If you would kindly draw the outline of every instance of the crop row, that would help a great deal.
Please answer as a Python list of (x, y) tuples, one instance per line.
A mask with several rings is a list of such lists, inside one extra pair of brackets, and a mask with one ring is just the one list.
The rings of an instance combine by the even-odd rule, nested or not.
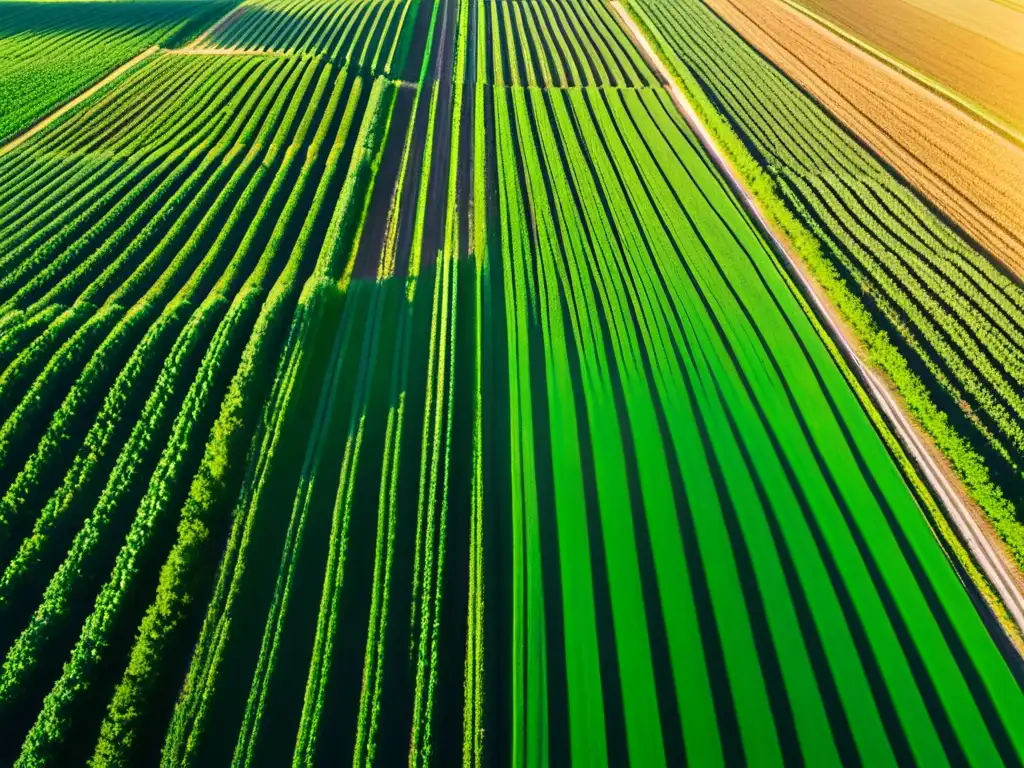
[[(1024, 696), (920, 512), (927, 498), (898, 471), (879, 424), (775, 260), (606, 9), (598, 4), (450, 0), (407, 6), (409, 65), (409, 83), (368, 76), (352, 55), (157, 55), (0, 160), (0, 717), (0, 762), (28, 765), (460, 764), (811, 764), (1006, 763), (1023, 753)], [(631, 71), (631, 87), (565, 87), (550, 56), (529, 87), (488, 82), (504, 40), (489, 20), (522, 20), (516, 51), (542, 51), (542, 9), (573, 15), (572, 50), (617, 50), (599, 76), (594, 57), (572, 59), (602, 86)], [(249, 4), (199, 41), (228, 48), (312, 41), (346, 4), (279, 4), (276, 18)], [(998, 318), (985, 343), (1008, 337), (1016, 316), (989, 294), (978, 310)], [(368, 2), (352, 18), (383, 18), (400, 6)], [(346, 38), (375, 52), (382, 26)], [(227, 40), (235, 27), (252, 31), (251, 43)], [(930, 235), (916, 228), (915, 255)]]
[(43, 2), (8, 2), (0, 19), (0, 140), (17, 133), (60, 103), (69, 99), (106, 73), (150, 46), (161, 43), (172, 44), (175, 40), (198, 32), (198, 26), (210, 22), (213, 14), (225, 11), (226, 3), (186, 2), (149, 2), (145, 4), (59, 5)]
[(253, 51), (277, 51), (320, 54), (372, 74), (400, 75), (403, 70), (415, 20), (420, 7), (418, 0), (351, 0), (339, 3), (320, 0), (251, 0), (239, 8), (229, 22), (204, 37), (202, 44), (207, 47)]
[[(405, 94), (375, 86), (367, 111), (380, 117), (366, 120), (352, 163), (360, 170), (346, 179), (316, 267), (302, 295), (253, 452), (214, 593), (163, 753), (167, 764), (276, 760), (305, 765), (350, 753), (355, 764), (404, 760), (417, 764), (456, 759), (460, 750), (482, 760), (482, 666), (482, 604), (473, 605), (476, 622), (467, 620), (463, 645), (458, 618), (471, 599), (469, 587), (460, 586), (459, 564), (475, 568), (482, 568), (482, 465), (465, 461), (481, 443), (478, 419), (462, 419), (460, 407), (482, 383), (477, 371), (482, 281), (473, 264), (460, 260), (464, 189), (448, 183), (443, 198), (425, 195), (432, 169), (445, 160), (449, 177), (457, 176), (467, 132), (461, 129), (469, 43), (467, 3), (453, 16), (454, 4), (438, 6), (424, 48), (453, 58), (453, 94), (428, 78), (433, 66), (424, 65), (409, 127), (390, 117)], [(375, 216), (385, 221), (377, 280), (352, 268)], [(385, 156), (394, 152), (398, 173), (392, 195), (377, 195)], [(440, 253), (425, 253), (431, 215), (441, 218)], [(477, 513), (471, 522), (450, 515), (465, 508), (476, 497)], [(249, 682), (247, 697), (222, 681), (240, 678)], [(419, 142), (428, 158), (413, 165), (410, 147)], [(394, 254), (409, 276), (395, 277)], [(271, 569), (252, 567), (253, 558), (276, 564)], [(446, 727), (438, 732), (436, 709), (443, 710)], [(451, 720), (455, 712), (464, 714), (461, 730)], [(287, 726), (277, 717), (291, 712)]]
[(556, 87), (595, 85), (634, 87), (653, 84), (653, 76), (637, 51), (602, 4), (587, 0), (530, 0), (526, 2), (478, 0), (478, 33), (489, 42), (487, 54), (489, 60), (487, 80), (496, 84)]
[[(814, 331), (778, 268), (659, 92), (512, 90), (495, 91), (512, 423), (508, 459), (521, 483), (511, 499), (514, 570), (525, 574), (512, 596), (512, 762), (603, 762), (720, 764), (744, 762), (831, 764), (850, 759), (877, 764), (944, 756), (943, 727), (935, 727), (936, 701), (958, 709), (943, 716), (968, 760), (994, 759), (1011, 722), (1008, 708), (994, 731), (987, 704), (966, 703), (973, 687), (958, 660), (965, 651), (979, 670), (1000, 668), (981, 634), (945, 643), (942, 626), (977, 626), (925, 524), (854, 396)], [(821, 696), (822, 673), (832, 680), (843, 715)], [(996, 707), (1016, 707), (1016, 688), (1006, 686)], [(883, 705), (872, 668), (890, 681)], [(565, 736), (546, 728), (568, 716)], [(729, 690), (727, 711), (714, 705)], [(550, 524), (538, 511), (557, 510)]]
[[(3, 373), (4, 394), (15, 407), (5, 421), (3, 538), (7, 562), (0, 608), (5, 614), (3, 711), (33, 713), (23, 740), (6, 741), (21, 766), (43, 763), (69, 749), (67, 739), (96, 685), (114, 693), (93, 763), (128, 764), (141, 745), (135, 736), (165, 667), (163, 660), (196, 583), (195, 567), (210, 558), (208, 536), (224, 527), (227, 485), (218, 499), (199, 480), (241, 481), (221, 475), (246, 452), (238, 434), (251, 433), (258, 367), (284, 333), (298, 290), (311, 268), (307, 248), (337, 175), (325, 172), (328, 154), (340, 166), (353, 151), (348, 129), (365, 103), (359, 78), (311, 59), (221, 58), (207, 62), (205, 76), (181, 88), (197, 64), (186, 57), (161, 57), (126, 80), (124, 92), (148, 98), (167, 93), (162, 120), (143, 121), (133, 98), (101, 98), (81, 117), (7, 155), (0, 171), (27, 188), (5, 211), (15, 222), (36, 204), (31, 189), (44, 193), (63, 177), (80, 182), (64, 188), (73, 213), (60, 227), (42, 227), (7, 286), (3, 318), (8, 363)], [(116, 693), (96, 670), (140, 620), (145, 627)], [(121, 175), (100, 194), (90, 194), (95, 147), (111, 149)], [(160, 573), (160, 586), (148, 612), (134, 600)], [(61, 151), (85, 168), (50, 165), (49, 153)], [(66, 654), (64, 671), (40, 664), (40, 660)], [(32, 170), (53, 176), (38, 186)], [(191, 498), (176, 526), (177, 506)]]
[(866, 317), (858, 330), (869, 339), (880, 363), (989, 513), (1018, 559), (1024, 559), (1024, 530), (1014, 517), (1022, 489), (1018, 480), (1024, 433), (1024, 400), (1020, 397), (1024, 357), (1024, 291), (985, 256), (956, 234), (907, 187), (798, 88), (764, 60), (705, 6), (695, 2), (676, 4), (647, 0), (630, 6), (648, 28), (690, 92), (723, 120), (731, 151), (746, 155), (745, 172), (760, 174), (773, 189), (763, 189), (783, 216), (802, 230), (806, 254), (821, 275), (831, 274), (834, 295), (850, 296), (843, 306), (849, 316)]
[(1024, 243), (1018, 223), (1024, 218), (1024, 150), (992, 129), (990, 125), (920, 87), (916, 82), (845, 42), (839, 41), (815, 21), (791, 7), (764, 8), (744, 5), (744, 0), (716, 0), (710, 6), (799, 85), (807, 91), (954, 222), (1017, 275), (1024, 275)]

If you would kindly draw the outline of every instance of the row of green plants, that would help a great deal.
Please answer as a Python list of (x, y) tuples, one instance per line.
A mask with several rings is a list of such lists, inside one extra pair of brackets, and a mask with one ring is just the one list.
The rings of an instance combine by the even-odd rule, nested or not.
[[(874, 663), (896, 687), (889, 691), (915, 755), (942, 754), (940, 731), (923, 726), (928, 709), (908, 655), (919, 654), (950, 710), (960, 749), (996, 760), (980, 709), (967, 704), (966, 675), (955, 672), (957, 650), (940, 640), (943, 625), (953, 624), (970, 633), (969, 668), (993, 676), (1000, 663), (978, 620), (869, 418), (781, 269), (679, 119), (665, 93), (586, 89), (548, 92), (513, 88), (494, 91), (499, 154), (505, 132), (510, 149), (500, 161), (509, 310), (516, 308), (516, 283), (523, 285), (523, 341), (515, 352), (519, 364), (540, 352), (544, 364), (530, 361), (533, 408), (545, 393), (551, 435), (534, 434), (535, 464), (518, 469), (529, 474), (551, 461), (561, 574), (540, 573), (541, 559), (530, 560), (530, 519), (512, 522), (514, 561), (527, 575), (512, 597), (512, 689), (513, 755), (522, 762), (543, 761), (552, 742), (543, 691), (554, 664), (565, 664), (570, 752), (574, 761), (598, 747), (596, 723), (621, 716), (625, 748), (633, 761), (660, 765), (671, 742), (653, 681), (668, 671), (675, 679), (684, 749), (692, 762), (715, 764), (746, 755), (784, 764), (796, 749), (816, 764), (840, 760), (823, 704), (814, 646), (823, 648), (840, 697), (865, 704), (844, 706), (856, 750), (864, 762), (894, 761), (896, 752), (864, 671)], [(585, 634), (595, 626), (582, 608), (593, 592), (573, 581), (596, 569), (593, 584), (607, 581), (623, 715), (585, 687), (604, 671), (586, 672)], [(722, 679), (703, 661), (712, 624), (731, 694), (738, 735), (712, 702)], [(544, 587), (555, 579), (561, 587), (563, 650), (545, 643)], [(669, 666), (644, 655), (652, 630), (640, 631), (656, 603), (663, 623)], [(695, 550), (713, 613), (698, 611), (682, 574), (691, 573)], [(574, 523), (569, 495), (577, 483), (595, 495), (596, 514)], [(571, 546), (603, 540), (603, 564), (581, 564)], [(518, 196), (525, 208), (518, 237), (528, 258), (519, 266), (515, 258), (517, 233), (508, 231)], [(655, 573), (656, 592), (636, 584), (630, 552)], [(779, 676), (768, 676), (758, 659), (760, 642), (773, 646)], [(802, 705), (787, 725), (771, 702), (781, 694)], [(855, 622), (869, 633), (871, 657), (857, 650)], [(1009, 685), (998, 695), (1005, 719), (1016, 705)], [(616, 510), (632, 506), (644, 525), (617, 520)], [(855, 615), (843, 608), (842, 588), (857, 593)], [(927, 589), (912, 586), (912, 568), (926, 574)], [(516, 382), (508, 383), (516, 416)], [(560, 443), (563, 434), (588, 436)], [(879, 569), (883, 592), (869, 569)], [(576, 424), (554, 423), (575, 414)]]
[(549, 87), (564, 87), (598, 85), (636, 87), (652, 85), (653, 76), (638, 52), (602, 6), (589, 0), (571, 3), (551, 2), (493, 2), (479, 0), (480, 27), (491, 41), (492, 69), (487, 79), (497, 84)]
[[(247, 567), (247, 552), (260, 503), (288, 415), (295, 407), (292, 397), (300, 372), (313, 351), (308, 345), (328, 302), (336, 295), (334, 286), (343, 264), (341, 253), (348, 255), (364, 196), (372, 183), (380, 149), (379, 144), (390, 117), (395, 88), (378, 79), (371, 90), (364, 114), (358, 118), (351, 108), (346, 109), (341, 128), (346, 135), (356, 119), (361, 120), (352, 157), (318, 260), (303, 288), (277, 368), (275, 380), (247, 462), (248, 468), (236, 508), (227, 551), (221, 563), (216, 585), (182, 694), (177, 704), (164, 748), (164, 760), (175, 765), (195, 761), (208, 714), (207, 703), (213, 696), (224, 647), (230, 641), (235, 598), (241, 590)], [(240, 732), (236, 757), (244, 761), (257, 733)], [(252, 710), (253, 730), (259, 722), (259, 711)], [(348, 102), (354, 107), (358, 100), (354, 98)]]
[[(19, 765), (43, 764), (86, 749), (71, 739), (88, 703), (108, 694), (107, 670), (135, 631), (123, 677), (111, 693), (91, 765), (130, 765), (153, 750), (144, 741), (176, 655), (176, 645), (213, 579), (214, 593), (185, 687), (174, 711), (162, 758), (169, 764), (202, 761), (208, 724), (219, 672), (243, 585), (252, 523), (273, 514), (264, 484), (272, 474), (314, 340), (339, 297), (359, 287), (348, 283), (388, 135), (406, 132), (390, 125), (398, 88), (383, 78), (367, 89), (353, 70), (340, 74), (322, 57), (156, 57), (0, 162), (0, 177), (13, 181), (17, 194), (0, 206), (0, 233), (14, 242), (26, 224), (32, 242), (21, 241), (0, 307), (1, 392), (16, 408), (4, 427), (9, 438), (30, 451), (3, 451), (10, 560), (0, 580), (0, 611), (13, 618), (2, 700), (4, 711), (41, 707), (18, 753), (10, 742), (4, 752)], [(395, 404), (388, 417), (371, 602), (356, 751), (372, 763), (379, 743), (392, 568), (400, 509), (398, 495), (404, 414)], [(273, 687), (295, 565), (301, 551), (303, 506), (296, 497), (298, 516), (285, 552), (233, 761), (249, 764), (268, 729), (263, 709)], [(314, 759), (338, 627), (344, 546), (325, 575), (317, 638), (323, 652), (312, 662), (295, 761)], [(423, 557), (437, 557), (424, 626), (429, 638), (421, 666), (428, 671), (416, 695), (426, 712), (421, 747), (430, 759), (430, 727), (440, 644), (437, 626), (445, 534), (441, 506), (446, 475), (428, 462), (434, 540)], [(418, 4), (368, 3), (352, 33), (368, 64), (404, 67)], [(377, 319), (401, 340), (377, 365), (365, 360), (364, 395), (353, 400), (350, 422), (356, 424), (359, 399), (378, 398), (379, 383), (387, 380), (394, 404), (406, 395), (410, 350), (415, 349), (412, 307), (397, 284), (393, 300), (405, 309), (396, 330), (383, 303)], [(357, 442), (338, 492), (335, 523), (351, 520), (359, 454)], [(209, 571), (225, 532), (229, 543), (216, 575)], [(59, 413), (37, 424), (31, 415), (57, 402)], [(38, 211), (67, 199), (57, 214), (37, 223)], [(353, 355), (341, 355), (338, 381), (347, 381)], [(443, 348), (450, 358), (456, 321), (451, 317)], [(70, 648), (63, 671), (39, 662), (64, 656)], [(446, 293), (454, 303), (455, 272), (447, 270)], [(449, 390), (445, 413), (449, 434), (453, 415)]]
[[(825, 113), (776, 72), (707, 9), (689, 2), (673, 8), (661, 3), (630, 2), (630, 10), (776, 226), (783, 231), (857, 335), (873, 361), (892, 382), (915, 419), (951, 463), (972, 496), (992, 522), (1018, 562), (1024, 563), (1024, 530), (1016, 511), (1019, 455), (1005, 435), (976, 415), (970, 403), (956, 396), (965, 389), (955, 376), (967, 373), (977, 387), (990, 387), (969, 364), (959, 363), (953, 369), (919, 334), (910, 320), (893, 306), (893, 298), (863, 273), (864, 267), (850, 249), (855, 239), (815, 195), (825, 181), (831, 184), (861, 183), (871, 194), (845, 194), (844, 205), (875, 230), (901, 231), (915, 242), (914, 258), (926, 257), (932, 273), (926, 293), (941, 285), (984, 314), (986, 329), (1002, 333), (1014, 349), (1021, 334), (1022, 292), (985, 257), (959, 238), (922, 202), (849, 137)], [(945, 537), (959, 561), (991, 597), (992, 593), (963, 547), (951, 535)], [(941, 313), (969, 339), (981, 329), (943, 309)], [(762, 92), (787, 109), (765, 109)], [(1011, 428), (1020, 419), (1011, 408), (1002, 422)], [(935, 511), (935, 525), (951, 534), (948, 523)], [(856, 199), (875, 200), (873, 214)], [(997, 480), (992, 473), (993, 460), (1003, 466)], [(950, 338), (931, 330), (931, 337), (950, 344)], [(925, 317), (919, 308), (919, 317), (934, 328), (935, 318)], [(806, 191), (797, 190), (793, 180), (800, 179)], [(1004, 356), (1011, 365), (1021, 353)], [(914, 305), (913, 297), (904, 297), (906, 306)], [(888, 287), (904, 291), (890, 279)], [(998, 371), (1004, 360), (992, 360)]]
[(418, 0), (376, 0), (372, 2), (328, 3), (321, 0), (256, 0), (245, 4), (239, 17), (202, 41), (211, 47), (303, 53), (325, 56), (332, 61), (369, 73), (397, 77), (402, 73), (415, 19), (419, 6)]
[[(40, 649), (57, 630), (69, 609), (69, 597), (89, 564), (104, 547), (106, 529), (126, 511), (123, 507), (143, 478), (141, 469), (161, 453), (153, 444), (158, 436), (167, 434), (168, 404), (180, 402), (174, 395), (188, 373), (188, 362), (205, 343), (219, 353), (230, 337), (208, 336), (226, 308), (227, 300), (220, 291), (210, 294), (206, 303), (198, 300), (216, 274), (230, 285), (231, 273), (246, 266), (245, 251), (274, 192), (272, 187), (257, 215), (250, 220), (252, 202), (278, 169), (278, 158), (273, 151), (262, 158), (258, 146), (270, 143), (279, 122), (271, 115), (246, 160), (179, 252), (179, 263), (188, 265), (187, 255), (199, 248), (206, 233), (221, 225), (221, 231), (177, 294), (158, 315), (147, 321), (147, 332), (134, 351), (136, 361), (157, 360), (163, 335), (180, 333), (108, 478), (94, 510), (79, 531), (64, 560), (48, 587), (35, 616), (8, 653), (5, 671), (18, 671), (5, 678), (4, 698), (11, 702), (18, 692), (18, 682), (31, 672)], [(161, 512), (169, 500), (175, 470), (181, 469), (182, 455), (188, 445), (188, 432), (210, 393), (220, 355), (213, 355), (195, 378), (176, 415), (169, 442), (141, 500), (106, 586), (100, 591), (94, 612), (87, 619), (64, 674), (43, 701), (43, 708), (22, 749), (21, 762), (28, 765), (46, 761), (92, 675), (90, 671), (101, 658), (133, 581), (153, 545), (153, 537)], [(105, 344), (99, 348), (75, 386), (84, 391), (81, 398), (69, 397), (64, 403), (80, 403), (95, 380), (88, 369), (102, 370), (109, 355), (116, 354), (116, 346)], [(272, 115), (291, 105), (280, 126), (287, 136), (302, 99), (266, 99)], [(301, 94), (309, 85), (314, 67), (294, 69), (288, 94)], [(229, 260), (229, 233), (247, 224), (251, 234)], [(258, 164), (263, 173), (244, 173), (247, 164)], [(159, 303), (145, 296), (141, 300), (144, 307), (160, 307)], [(232, 188), (245, 178), (249, 181), (239, 195)], [(125, 318), (149, 316), (146, 312), (128, 313)], [(112, 340), (125, 331), (124, 327), (113, 330)], [(230, 201), (234, 207), (221, 209), (221, 201)], [(274, 176), (277, 186), (287, 175)]]
[(174, 2), (153, 1), (143, 4), (75, 5), (41, 2), (6, 2), (0, 24), (0, 142), (15, 135), (60, 104), (72, 98), (121, 64), (153, 45), (173, 45), (198, 32), (200, 26), (211, 22), (213, 14), (225, 12), (230, 3)]
[[(95, 391), (87, 381), (99, 374), (101, 381), (109, 381), (111, 359), (137, 341), (175, 292), (168, 279), (174, 267), (188, 267), (200, 244), (209, 240), (221, 209), (233, 203), (232, 195), (244, 185), (249, 169), (258, 166), (259, 148), (254, 146), (243, 158), (243, 144), (232, 143), (231, 150), (209, 152), (193, 173), (197, 186), (205, 168), (212, 171), (199, 190), (193, 190), (190, 200), (187, 183), (175, 193), (184, 211), (177, 206), (153, 211), (142, 205), (134, 216), (149, 223), (132, 240), (130, 230), (118, 229), (93, 256), (106, 259), (108, 265), (93, 282), (87, 282), (77, 269), (69, 271), (57, 286), (73, 291), (80, 277), (76, 306), (102, 306), (102, 310), (88, 320), (56, 351), (51, 348), (49, 361), (0, 430), (12, 440), (24, 440), (47, 423), (36, 415), (71, 382), (71, 377), (81, 375), (79, 390), (86, 394)], [(109, 297), (103, 295), (104, 284), (111, 287), (112, 267), (123, 263), (125, 271), (132, 270), (131, 278), (122, 281)], [(155, 263), (169, 269), (143, 293), (143, 265)], [(3, 319), (31, 317), (36, 307), (45, 309), (49, 304), (45, 296), (19, 313), (10, 313)], [(45, 341), (49, 335), (58, 339), (61, 320), (75, 315), (70, 308), (38, 340)], [(124, 314), (108, 337), (96, 331), (110, 317)], [(240, 110), (236, 131), (249, 130), (248, 110)], [(66, 399), (71, 408), (79, 407), (74, 388)], [(170, 227), (164, 234), (156, 223), (167, 219)], [(17, 371), (18, 357), (5, 373)], [(70, 421), (71, 414), (65, 419), (56, 419), (57, 424)], [(269, 106), (271, 90), (263, 104)], [(54, 298), (57, 290), (50, 290), (49, 297)], [(97, 271), (104, 264), (95, 260)], [(81, 367), (91, 355), (84, 372)], [(273, 115), (264, 126), (272, 125)]]
[[(61, 203), (58, 213), (48, 216), (39, 216), (35, 206), (27, 204), (5, 213), (5, 254), (2, 264), (13, 269), (5, 281), (8, 295), (31, 271), (34, 257), (41, 253), (50, 259), (70, 247), (80, 253), (91, 244), (97, 243), (131, 212), (134, 204), (147, 198), (138, 195), (125, 200), (130, 190), (141, 186), (143, 192), (158, 187), (173, 167), (189, 155), (190, 151), (203, 144), (202, 139), (217, 136), (216, 102), (211, 100), (187, 110), (188, 104), (173, 104), (181, 109), (162, 113), (181, 117), (153, 122), (178, 129), (175, 142), (166, 141), (163, 134), (139, 151), (130, 153), (128, 161), (117, 155), (103, 163), (83, 162), (83, 175), (72, 172), (79, 165), (55, 161), (51, 195), (44, 196), (31, 184), (23, 191), (26, 204), (41, 196), (43, 205)], [(126, 117), (120, 110), (111, 110), (102, 118), (128, 127)], [(68, 151), (82, 153), (80, 148), (51, 148), (47, 144), (44, 156), (62, 157)], [(209, 73), (210, 94), (224, 84), (219, 69)], [(30, 180), (37, 174), (44, 177), (51, 175), (34, 163), (26, 163)], [(246, 71), (238, 71), (227, 82), (231, 87), (245, 81)], [(41, 153), (34, 148), (18, 154), (29, 159)], [(111, 205), (116, 202), (119, 206), (117, 216), (110, 216)], [(105, 178), (97, 184), (94, 179), (97, 173)], [(225, 68), (224, 75), (231, 75), (231, 68)], [(193, 75), (186, 66), (184, 75)], [(244, 93), (235, 103), (243, 103)], [(173, 62), (168, 56), (164, 61)]]

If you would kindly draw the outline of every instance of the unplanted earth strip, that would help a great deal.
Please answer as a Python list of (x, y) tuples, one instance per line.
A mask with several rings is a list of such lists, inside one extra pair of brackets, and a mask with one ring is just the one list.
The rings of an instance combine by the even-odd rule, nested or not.
[(987, 538), (966, 504), (917, 435), (909, 417), (872, 369), (864, 363), (831, 315), (819, 294), (819, 287), (798, 267), (798, 257), (776, 236), (752, 195), (735, 173), (732, 167), (665, 65), (657, 55), (642, 31), (622, 5), (614, 0), (611, 5), (645, 58), (661, 79), (678, 110), (754, 221), (786, 265), (789, 273), (801, 286), (806, 297), (812, 304), (818, 317), (890, 424), (903, 447), (912, 457), (921, 475), (945, 510), (976, 562), (999, 596), (1018, 628), (1024, 629), (1024, 596), (1005, 559)]

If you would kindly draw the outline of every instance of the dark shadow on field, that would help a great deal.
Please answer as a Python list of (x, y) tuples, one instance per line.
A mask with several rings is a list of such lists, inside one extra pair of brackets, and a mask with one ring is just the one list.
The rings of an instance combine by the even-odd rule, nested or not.
[[(447, 514), (432, 745), (435, 759), (448, 765), (461, 755), (473, 433), (474, 346), (477, 320), (473, 311), (476, 274), (472, 261), (460, 261), (456, 283), (454, 400), (444, 405), (440, 426), (453, 419), (448, 480), (424, 491), (420, 480), (426, 392), (431, 386), (428, 366), (436, 271), (431, 267), (421, 272), (411, 304), (407, 279), (354, 280), (345, 293), (324, 293), (323, 310), (309, 345), (310, 353), (289, 408), (285, 433), (273, 459), (248, 558), (250, 565), (233, 615), (230, 646), (224, 657), (199, 757), (216, 765), (231, 758), (252, 677), (295, 494), (322, 399), (332, 370), (340, 372), (327, 418), (324, 451), (310, 478), (315, 478), (307, 520), (256, 753), (261, 764), (279, 764), (292, 755), (322, 597), (328, 549), (340, 543), (330, 538), (345, 452), (362, 435), (352, 484), (342, 493), (353, 501), (332, 654), (316, 661), (327, 678), (325, 704), (315, 750), (316, 761), (333, 762), (351, 760), (355, 742), (372, 593), (387, 423), (404, 399), (392, 567), (385, 636), (380, 719), (375, 741), (378, 760), (387, 765), (407, 758), (416, 678), (415, 653), (410, 657), (411, 643), (419, 644), (419, 620), (411, 627), (413, 561), (419, 500), (435, 496), (438, 511), (447, 486)], [(338, 333), (348, 339), (338, 348)], [(332, 349), (343, 350), (334, 361)], [(434, 525), (441, 532), (437, 510)]]
[(289, 404), (285, 431), (268, 476), (261, 508), (263, 513), (255, 515), (251, 542), (246, 557), (249, 564), (233, 612), (228, 650), (220, 667), (208, 719), (197, 756), (208, 764), (226, 764), (230, 762), (244, 711), (269, 608), (296, 487), (302, 467), (305, 451), (304, 441), (316, 413), (318, 385), (327, 369), (332, 347), (333, 328), (345, 317), (349, 304), (358, 302), (358, 298), (328, 291), (320, 295), (318, 322), (306, 345), (305, 359), (299, 372), (299, 387)]
[[(376, 175), (363, 230), (361, 234), (353, 269), (353, 279), (375, 279), (380, 268), (380, 261), (384, 253), (386, 236), (390, 220), (389, 213), (396, 207), (402, 214), (415, 210), (415, 196), (410, 200), (410, 192), (416, 188), (411, 184), (403, 186), (403, 201), (396, 201), (395, 196), (404, 154), (405, 140), (416, 94), (410, 89), (398, 89), (388, 135), (384, 141), (381, 163)], [(395, 237), (402, 243), (406, 242), (400, 234)], [(396, 263), (398, 247), (396, 243), (395, 250)]]
[[(239, 450), (218, 511), (214, 516), (220, 526), (211, 532), (206, 550), (198, 561), (194, 581), (199, 599), (194, 600), (175, 636), (180, 642), (169, 641), (165, 668), (149, 709), (140, 725), (136, 756), (142, 765), (158, 763), (164, 736), (178, 693), (178, 686), (185, 677), (193, 650), (186, 638), (198, 637), (203, 618), (203, 609), (207, 603), (214, 583), (217, 562), (228, 532), (232, 512), (246, 467), (245, 454), (249, 452), (260, 410), (270, 392), (271, 376), (257, 376), (245, 401), (247, 432), (235, 444)], [(276, 324), (265, 331), (273, 340), (262, 347), (265, 355), (257, 364), (257, 369), (271, 371), (276, 367), (287, 337), (289, 323), (299, 290), (313, 269), (315, 256), (319, 252), (330, 218), (331, 206), (322, 206), (308, 222), (310, 227), (308, 245), (288, 300), (289, 309), (279, 313)], [(305, 215), (295, 215), (289, 222), (271, 275), (276, 275), (283, 266), (282, 259), (290, 253), (307, 221)], [(296, 210), (301, 214), (311, 209), (317, 181), (324, 173), (329, 153), (328, 146), (323, 146), (310, 173), (310, 181)], [(343, 116), (346, 97), (342, 97), (341, 108), (336, 109), (325, 136), (336, 137)], [(356, 131), (350, 131), (338, 161), (343, 168), (347, 165), (352, 153)], [(327, 189), (327, 200), (337, 199), (345, 174), (337, 173)], [(345, 87), (349, 93), (356, 78), (343, 70), (336, 70), (331, 78), (344, 78), (348, 81)], [(355, 114), (362, 114), (367, 96), (364, 89)], [(318, 536), (315, 530), (313, 542), (326, 541), (326, 535)], [(303, 147), (308, 147), (313, 135), (307, 134)], [(269, 277), (264, 287), (268, 290), (273, 281)], [(320, 104), (321, 109), (327, 103), (324, 98)]]
[(429, 57), (430, 51), (425, 50), (430, 26), (434, 3), (417, 0), (415, 14), (410, 14), (405, 23), (406, 47), (406, 56), (395, 69), (394, 74), (409, 82), (418, 83), (420, 71), (424, 58)]
[(169, 22), (183, 22), (197, 15), (207, 18), (214, 10), (224, 12), (234, 4), (234, 0), (223, 0), (213, 3), (196, 0), (150, 1), (145, 2), (4, 2), (0, 22), (0, 47), (5, 39), (23, 34), (59, 34), (94, 31), (130, 31), (142, 32), (167, 26)]
[[(436, 270), (428, 267), (420, 273), (412, 304), (406, 300), (407, 281), (393, 278), (382, 283), (358, 282), (359, 289), (381, 294), (374, 364), (367, 401), (352, 412), (361, 414), (363, 439), (353, 492), (353, 507), (342, 601), (338, 609), (339, 625), (331, 660), (323, 722), (335, 724), (332, 728), (321, 726), (316, 753), (317, 761), (330, 762), (351, 759), (359, 711), (378, 525), (385, 429), (389, 415), (397, 416), (399, 402), (403, 401), (399, 467), (395, 480), (396, 508), (393, 557), (384, 644), (379, 723), (375, 738), (376, 758), (382, 765), (407, 761), (415, 700), (418, 655), (421, 647), (422, 609), (413, 605), (413, 569), (418, 525), (435, 526), (435, 570), (443, 541), (444, 557), (439, 604), (438, 668), (431, 729), (432, 759), (439, 764), (455, 764), (461, 757), (469, 550), (470, 499), (472, 490), (474, 353), (475, 323), (472, 301), (475, 277), (473, 262), (460, 262), (454, 289), (456, 293), (455, 355), (454, 370), (441, 363), (454, 379), (453, 399), (449, 401), (446, 384), (440, 411), (436, 391), (428, 409), (426, 394), (432, 387), (429, 355)], [(437, 413), (440, 417), (432, 426), (442, 431), (440, 470), (443, 478), (446, 425), (451, 418), (448, 478), (429, 485), (431, 452), (424, 453), (424, 421)], [(435, 503), (434, 519), (417, 520), (417, 510), (433, 496)], [(340, 443), (354, 438), (353, 423), (334, 438)], [(442, 500), (447, 485), (446, 525), (441, 529)], [(423, 585), (434, 599), (438, 576)], [(421, 551), (419, 564), (422, 569), (426, 551)]]
[(424, 96), (433, 94), (433, 86), (437, 87), (437, 101), (435, 122), (431, 129), (433, 133), (433, 155), (431, 162), (429, 178), (420, 183), (428, 183), (427, 209), (422, 246), (422, 261), (424, 265), (433, 264), (445, 247), (446, 227), (446, 208), (450, 184), (457, 183), (455, 178), (450, 178), (450, 167), (452, 132), (454, 127), (453, 110), (453, 78), (454, 54), (457, 30), (457, 3), (452, 0), (445, 0), (437, 19), (435, 33), (436, 59), (431, 62), (428, 77), (423, 86)]

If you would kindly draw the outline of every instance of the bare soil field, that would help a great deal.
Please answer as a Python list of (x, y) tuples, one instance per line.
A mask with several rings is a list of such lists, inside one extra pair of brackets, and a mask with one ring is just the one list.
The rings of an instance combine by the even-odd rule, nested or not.
[(789, 6), (752, 0), (708, 0), (708, 4), (751, 44), (835, 115), (841, 122), (917, 188), (965, 232), (1018, 275), (1024, 275), (1024, 234), (1019, 223), (1024, 220), (1024, 151), (941, 98), (842, 39)]

